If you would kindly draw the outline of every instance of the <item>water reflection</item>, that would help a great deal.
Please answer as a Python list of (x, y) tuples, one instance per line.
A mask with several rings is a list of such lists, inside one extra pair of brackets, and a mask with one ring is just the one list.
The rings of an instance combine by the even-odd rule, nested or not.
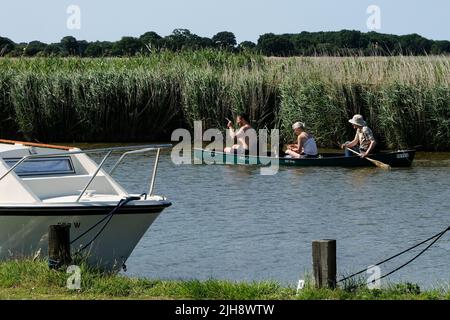
[(379, 175), (385, 174), (387, 172), (384, 172), (378, 168), (374, 168), (370, 167), (371, 168), (359, 168), (355, 170), (356, 169), (348, 169), (346, 175), (353, 188), (357, 189), (362, 187), (370, 182), (375, 177)]

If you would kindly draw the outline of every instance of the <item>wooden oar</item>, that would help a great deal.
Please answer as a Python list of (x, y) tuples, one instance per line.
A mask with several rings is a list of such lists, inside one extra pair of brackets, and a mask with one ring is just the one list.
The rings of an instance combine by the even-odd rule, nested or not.
[[(371, 162), (375, 165), (380, 168), (387, 169), (391, 169), (391, 166), (380, 161), (376, 160), (366, 157), (364, 158)], [(348, 150), (360, 156), (361, 156), (361, 154), (352, 149), (348, 148), (345, 148)]]

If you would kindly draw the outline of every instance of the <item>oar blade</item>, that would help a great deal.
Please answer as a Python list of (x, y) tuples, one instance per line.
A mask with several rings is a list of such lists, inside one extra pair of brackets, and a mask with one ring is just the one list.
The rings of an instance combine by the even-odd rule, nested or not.
[(378, 161), (379, 160), (370, 159), (366, 158), (369, 160), (374, 163), (377, 167), (382, 168), (388, 170), (392, 169), (391, 168), (391, 166), (382, 162)]

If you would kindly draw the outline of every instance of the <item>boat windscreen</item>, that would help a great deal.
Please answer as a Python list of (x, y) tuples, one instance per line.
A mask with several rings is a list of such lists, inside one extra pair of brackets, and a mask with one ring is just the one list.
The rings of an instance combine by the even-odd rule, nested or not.
[[(20, 176), (46, 175), (61, 174), (71, 174), (75, 173), (75, 171), (70, 157), (53, 157), (51, 158), (38, 158), (30, 159), (26, 160), (13, 170), (14, 172)], [(17, 163), (21, 159), (15, 158), (4, 159), (4, 162), (11, 167)]]

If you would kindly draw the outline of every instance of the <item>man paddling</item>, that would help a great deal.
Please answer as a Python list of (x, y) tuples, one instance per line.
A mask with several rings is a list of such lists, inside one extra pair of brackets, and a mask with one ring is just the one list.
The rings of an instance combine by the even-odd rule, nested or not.
[(362, 116), (356, 113), (349, 121), (353, 126), (356, 131), (356, 134), (354, 140), (350, 142), (347, 142), (341, 145), (341, 149), (345, 149), (345, 156), (350, 156), (354, 155), (346, 148), (350, 148), (360, 153), (362, 158), (366, 157), (374, 150), (376, 143), (372, 130), (368, 127)]

